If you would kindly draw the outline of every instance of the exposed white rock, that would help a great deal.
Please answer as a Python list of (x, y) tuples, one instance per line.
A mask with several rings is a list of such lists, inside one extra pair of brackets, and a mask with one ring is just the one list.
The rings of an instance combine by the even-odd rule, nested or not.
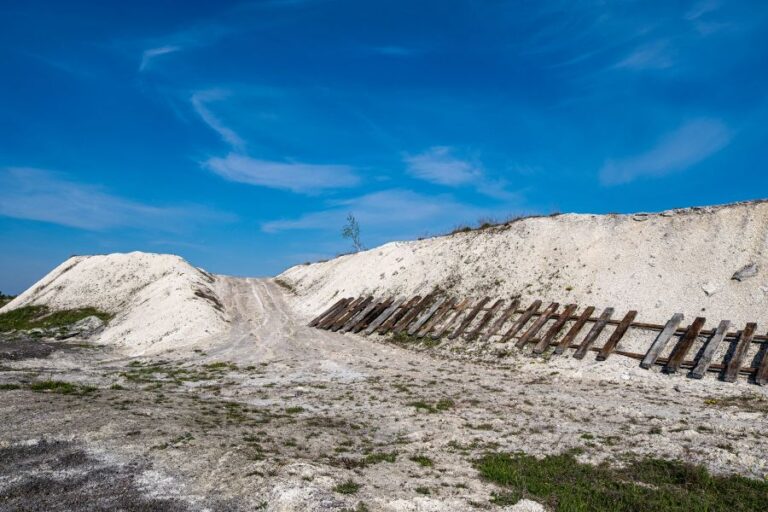
[(758, 279), (748, 279), (742, 282), (731, 280), (734, 270), (747, 262), (754, 264), (746, 273), (750, 273), (768, 264), (768, 202), (753, 202), (706, 208), (689, 209), (642, 215), (595, 215), (573, 214), (525, 219), (502, 227), (410, 242), (394, 242), (370, 250), (320, 263), (292, 267), (279, 276), (295, 289), (294, 306), (308, 317), (317, 314), (339, 297), (372, 294), (379, 296), (423, 294), (438, 286), (454, 295), (503, 297), (521, 295), (524, 302), (535, 299), (601, 307), (614, 306), (619, 316), (629, 309), (639, 310), (638, 320), (663, 323), (674, 313), (681, 312), (692, 318), (704, 309), (708, 319), (714, 322), (727, 318), (737, 323), (765, 319), (765, 309)]
[(65, 261), (30, 288), (0, 310), (7, 311), (27, 305), (45, 305), (55, 310), (93, 307), (115, 315), (98, 338), (98, 342), (124, 348), (127, 353), (137, 355), (147, 351), (174, 348), (228, 330), (226, 316), (213, 289), (217, 278), (194, 267), (178, 256), (135, 252), (125, 254), (115, 254), (92, 256), (75, 256)]

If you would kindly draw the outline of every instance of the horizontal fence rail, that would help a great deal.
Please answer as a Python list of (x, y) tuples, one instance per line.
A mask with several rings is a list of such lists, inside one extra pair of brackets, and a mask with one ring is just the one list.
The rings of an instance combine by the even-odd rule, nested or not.
[[(345, 333), (371, 334), (456, 339), (472, 342), (513, 342), (520, 351), (531, 345), (533, 354), (563, 355), (570, 349), (574, 358), (581, 359), (594, 352), (598, 361), (605, 361), (613, 354), (638, 360), (641, 368), (662, 367), (665, 374), (673, 374), (685, 369), (691, 378), (700, 379), (708, 372), (718, 372), (724, 382), (734, 382), (739, 374), (746, 375), (758, 385), (768, 385), (768, 335), (757, 334), (757, 323), (747, 323), (742, 330), (731, 330), (732, 322), (723, 319), (715, 329), (704, 329), (705, 317), (698, 317), (685, 326), (683, 313), (675, 313), (665, 325), (634, 321), (638, 312), (633, 310), (620, 317), (614, 317), (614, 308), (596, 309), (593, 305), (582, 309), (576, 304), (561, 305), (553, 302), (542, 308), (543, 302), (537, 299), (524, 308), (518, 298), (493, 300), (489, 297), (472, 298), (451, 298), (433, 293), (422, 297), (400, 298), (351, 297), (339, 299), (309, 323), (311, 327)], [(648, 349), (643, 353), (622, 350), (620, 344), (630, 332), (647, 337)], [(599, 339), (606, 336), (607, 340), (599, 347), (595, 346)], [(671, 345), (671, 350), (665, 358), (661, 356)], [(700, 345), (699, 350), (692, 350), (695, 345)]]

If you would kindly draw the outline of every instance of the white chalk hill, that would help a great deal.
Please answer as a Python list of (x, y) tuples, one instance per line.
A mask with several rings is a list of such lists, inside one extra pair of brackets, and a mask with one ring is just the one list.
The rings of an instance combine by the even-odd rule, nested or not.
[(133, 252), (132, 253), (71, 257), (3, 308), (0, 312), (30, 305), (44, 305), (56, 310), (92, 307), (115, 315), (97, 341), (124, 349), (127, 354), (136, 355), (159, 350), (180, 347), (228, 330), (227, 316), (215, 292), (216, 277), (192, 266), (180, 256)]

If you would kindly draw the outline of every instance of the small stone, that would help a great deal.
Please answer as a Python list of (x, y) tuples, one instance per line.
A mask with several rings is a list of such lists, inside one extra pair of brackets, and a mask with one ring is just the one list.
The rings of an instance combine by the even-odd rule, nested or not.
[(742, 281), (747, 278), (754, 277), (758, 272), (758, 265), (755, 263), (749, 263), (733, 274), (732, 278), (733, 280)]
[(721, 289), (715, 283), (709, 282), (701, 285), (701, 287), (704, 292), (707, 296), (711, 296), (718, 292)]

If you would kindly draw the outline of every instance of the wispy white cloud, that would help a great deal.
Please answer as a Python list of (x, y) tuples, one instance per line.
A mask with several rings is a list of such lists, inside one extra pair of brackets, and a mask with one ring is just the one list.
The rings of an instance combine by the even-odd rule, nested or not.
[(626, 69), (635, 71), (656, 70), (666, 69), (672, 67), (675, 62), (672, 49), (667, 41), (656, 41), (637, 48), (613, 67), (620, 69)]
[(707, 14), (720, 9), (721, 3), (719, 0), (702, 0), (693, 5), (685, 14), (684, 17), (686, 20), (693, 21), (697, 20)]
[(225, 100), (230, 96), (228, 92), (219, 88), (195, 92), (191, 98), (193, 108), (205, 123), (220, 135), (223, 140), (231, 146), (232, 150), (224, 157), (211, 157), (201, 163), (203, 167), (227, 180), (252, 185), (292, 191), (297, 193), (314, 194), (328, 190), (355, 186), (361, 181), (351, 166), (335, 164), (317, 164), (294, 161), (289, 159), (281, 160), (272, 160), (252, 157), (245, 150), (246, 143), (236, 132), (227, 126), (208, 107), (208, 103)]
[(415, 155), (408, 155), (404, 159), (408, 167), (408, 172), (415, 177), (423, 180), (442, 185), (451, 186), (460, 186), (481, 179), (484, 173), (479, 163), (457, 158), (453, 153), (452, 148), (444, 146), (435, 146), (422, 153)]
[(75, 182), (60, 174), (41, 169), (11, 167), (0, 170), (0, 216), (41, 221), (88, 230), (99, 231), (114, 228), (139, 228), (170, 232), (177, 231), (193, 224), (211, 222), (224, 222), (234, 220), (232, 215), (197, 206), (155, 206), (134, 201), (111, 194), (96, 185)]
[(142, 54), (141, 62), (139, 67), (139, 71), (144, 71), (149, 68), (153, 60), (160, 56), (177, 52), (182, 50), (182, 46), (170, 45), (167, 45), (145, 50)]
[(410, 56), (416, 53), (414, 49), (406, 47), (394, 45), (388, 45), (386, 46), (380, 46), (372, 48), (373, 52), (377, 53), (381, 55), (396, 57), (405, 57)]
[(506, 190), (506, 183), (502, 180), (494, 180), (489, 178), (481, 162), (474, 159), (459, 158), (451, 147), (443, 146), (434, 146), (422, 153), (414, 155), (405, 155), (404, 160), (409, 174), (419, 179), (436, 184), (451, 187), (457, 187), (470, 186), (482, 194), (501, 199), (511, 200), (517, 197), (515, 193)]
[(325, 190), (349, 187), (356, 185), (359, 181), (352, 168), (344, 165), (322, 165), (297, 162), (282, 162), (256, 159), (248, 156), (236, 153), (230, 153), (225, 158), (215, 157), (209, 159), (202, 165), (207, 169), (230, 181), (279, 189), (288, 190), (299, 193), (314, 194)]
[(732, 138), (732, 132), (723, 122), (713, 119), (702, 118), (688, 121), (674, 131), (661, 138), (654, 147), (643, 153), (625, 158), (608, 160), (600, 170), (600, 180), (605, 185), (616, 185), (630, 182), (642, 177), (657, 177), (684, 170), (704, 160), (727, 146)]
[(234, 148), (240, 150), (244, 149), (245, 143), (241, 137), (233, 130), (228, 127), (215, 115), (211, 111), (208, 107), (208, 103), (223, 100), (230, 96), (228, 92), (221, 89), (211, 89), (194, 92), (191, 98), (191, 102), (193, 107), (196, 112), (206, 124), (220, 135), (222, 139)]
[(262, 224), (262, 230), (271, 233), (292, 230), (315, 230), (338, 231), (343, 224), (347, 214), (352, 211), (360, 224), (366, 229), (391, 232), (396, 231), (402, 236), (411, 236), (415, 233), (423, 232), (423, 228), (443, 229), (455, 223), (472, 221), (480, 217), (493, 214), (487, 210), (457, 202), (450, 195), (440, 195), (430, 196), (403, 189), (388, 189), (345, 200), (331, 202), (325, 210), (310, 213), (295, 219), (270, 221)]

